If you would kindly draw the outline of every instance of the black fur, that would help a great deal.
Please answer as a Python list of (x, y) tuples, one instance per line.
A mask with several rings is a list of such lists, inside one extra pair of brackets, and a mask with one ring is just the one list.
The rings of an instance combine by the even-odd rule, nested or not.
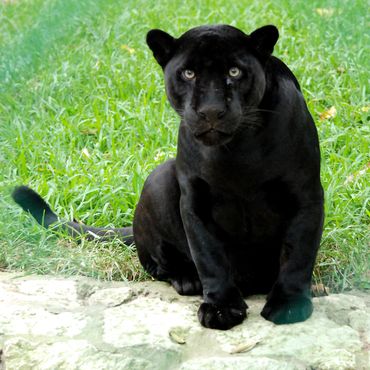
[(22, 207), (24, 211), (31, 213), (38, 223), (43, 226), (47, 228), (58, 221), (57, 215), (53, 212), (49, 206), (36, 192), (29, 188), (25, 186), (20, 186), (15, 188), (12, 194), (14, 201)]
[(41, 196), (27, 186), (20, 186), (15, 188), (12, 194), (12, 197), (16, 203), (20, 205), (25, 211), (30, 213), (37, 221), (38, 223), (46, 228), (51, 228), (55, 231), (65, 231), (74, 238), (82, 235), (89, 240), (93, 240), (108, 241), (118, 237), (128, 245), (134, 244), (132, 227), (116, 228), (100, 228), (88, 226), (82, 224), (74, 221), (71, 222), (67, 221), (59, 220), (58, 216), (52, 211), (50, 207), (41, 197)]
[[(135, 212), (133, 227), (135, 244), (142, 266), (155, 278), (169, 281), (180, 294), (203, 294), (204, 301), (198, 311), (199, 320), (205, 327), (227, 329), (245, 320), (247, 306), (242, 297), (257, 293), (268, 293), (267, 302), (262, 312), (263, 317), (278, 324), (302, 321), (308, 318), (312, 311), (310, 287), (313, 268), (322, 232), (323, 214), (323, 192), (320, 181), (320, 153), (316, 129), (295, 77), (285, 64), (271, 55), (279, 35), (275, 26), (265, 26), (248, 35), (231, 26), (218, 25), (193, 28), (177, 39), (160, 30), (151, 30), (147, 36), (147, 43), (164, 72), (167, 95), (172, 106), (181, 118), (179, 132), (177, 157), (157, 167), (147, 179)], [(14, 199), (41, 221), (55, 216), (50, 209), (38, 196), (32, 195), (33, 201), (21, 200), (20, 191)], [(75, 223), (72, 229), (84, 232), (90, 228)], [(32, 193), (22, 187), (26, 198)]]

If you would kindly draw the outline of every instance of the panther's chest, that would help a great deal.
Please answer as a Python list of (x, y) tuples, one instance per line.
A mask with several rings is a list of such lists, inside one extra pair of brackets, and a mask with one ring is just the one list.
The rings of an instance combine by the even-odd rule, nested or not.
[(269, 164), (268, 158), (262, 158), (257, 152), (254, 156), (246, 156), (230, 155), (214, 156), (206, 158), (200, 158), (198, 164), (194, 169), (194, 175), (200, 178), (208, 184), (210, 188), (225, 194), (229, 194), (233, 197), (251, 201), (260, 190), (262, 185), (270, 179), (274, 175)]
[(273, 239), (279, 236), (284, 227), (289, 216), (283, 209), (284, 203), (290, 201), (282, 191), (279, 205), (271, 194), (262, 189), (255, 193), (253, 199), (248, 199), (236, 197), (223, 193), (211, 191), (210, 198), (210, 208), (211, 218), (219, 233), (223, 235), (227, 240), (229, 238), (235, 241), (258, 243)]

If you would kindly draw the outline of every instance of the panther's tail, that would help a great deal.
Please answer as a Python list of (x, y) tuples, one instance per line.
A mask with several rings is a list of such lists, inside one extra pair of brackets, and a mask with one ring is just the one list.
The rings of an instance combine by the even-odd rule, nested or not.
[(117, 238), (121, 239), (125, 244), (130, 245), (134, 243), (132, 227), (114, 228), (104, 228), (90, 227), (77, 222), (71, 222), (60, 220), (57, 215), (53, 212), (48, 204), (43, 200), (39, 194), (26, 186), (20, 186), (15, 188), (12, 194), (12, 197), (16, 203), (20, 205), (24, 210), (28, 212), (36, 219), (38, 223), (46, 228), (53, 227), (51, 228), (66, 230), (72, 237), (84, 236), (90, 240), (98, 240), (105, 241)]

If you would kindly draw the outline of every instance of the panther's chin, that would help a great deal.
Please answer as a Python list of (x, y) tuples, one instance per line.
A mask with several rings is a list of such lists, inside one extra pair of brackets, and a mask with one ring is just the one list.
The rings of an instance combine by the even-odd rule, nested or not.
[(231, 140), (233, 136), (230, 134), (219, 131), (214, 129), (210, 129), (210, 130), (200, 134), (196, 135), (195, 134), (196, 139), (206, 146), (213, 146), (222, 145), (227, 143)]

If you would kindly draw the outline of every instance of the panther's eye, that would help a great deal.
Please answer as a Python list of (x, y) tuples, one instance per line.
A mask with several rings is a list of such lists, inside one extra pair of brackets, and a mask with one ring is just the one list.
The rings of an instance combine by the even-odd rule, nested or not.
[(235, 78), (239, 78), (241, 75), (241, 71), (240, 69), (236, 67), (233, 67), (229, 69), (229, 73), (228, 71), (230, 77)]
[(187, 70), (189, 69), (182, 71), (182, 77), (186, 80), (193, 80), (195, 77), (195, 72), (191, 70)]

